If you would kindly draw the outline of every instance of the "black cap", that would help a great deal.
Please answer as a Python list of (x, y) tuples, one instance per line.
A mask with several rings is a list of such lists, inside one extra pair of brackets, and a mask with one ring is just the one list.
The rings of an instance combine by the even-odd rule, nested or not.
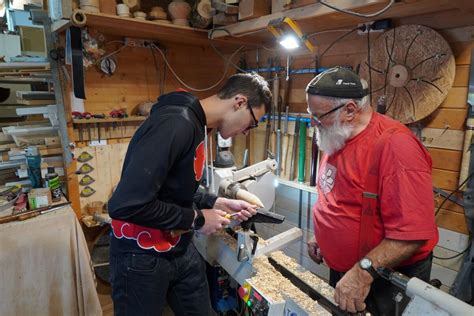
[(341, 67), (333, 67), (321, 73), (311, 80), (311, 82), (307, 85), (306, 90), (307, 94), (343, 98), (351, 98), (358, 99), (362, 98), (368, 94), (368, 89), (363, 88), (360, 78), (356, 73), (349, 69)]

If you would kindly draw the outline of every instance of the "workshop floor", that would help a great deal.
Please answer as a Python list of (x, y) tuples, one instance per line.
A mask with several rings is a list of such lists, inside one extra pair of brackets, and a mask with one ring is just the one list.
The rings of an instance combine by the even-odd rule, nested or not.
[[(113, 303), (110, 295), (111, 293), (111, 289), (110, 285), (104, 283), (99, 280), (97, 280), (98, 284), (97, 290), (101, 307), (103, 312), (103, 316), (112, 316), (114, 315), (113, 310)], [(167, 307), (166, 307), (162, 316), (174, 316), (173, 312)]]

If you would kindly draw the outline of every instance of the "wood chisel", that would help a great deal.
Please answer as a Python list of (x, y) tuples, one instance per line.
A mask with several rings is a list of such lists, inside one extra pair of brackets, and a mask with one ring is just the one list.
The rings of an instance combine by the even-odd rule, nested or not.
[(286, 106), (285, 115), (283, 134), (281, 145), (282, 149), (281, 158), (281, 168), (282, 166), (281, 174), (282, 176), (286, 176), (288, 174), (286, 165), (287, 161), (288, 143), (288, 128), (289, 110), (289, 106)]
[(304, 183), (305, 177), (305, 170), (306, 148), (306, 137), (307, 123), (301, 119), (300, 123), (299, 138), (299, 143), (298, 176), (298, 182), (303, 183)]
[(278, 74), (276, 72), (274, 79), (273, 85), (272, 112), (272, 119), (273, 121), (272, 126), (272, 130), (270, 140), (270, 150), (272, 154), (277, 155), (276, 150), (276, 137), (277, 125), (278, 105), (280, 97), (280, 83)]
[(297, 145), (297, 139), (298, 139), (301, 115), (298, 115), (295, 121), (295, 125), (294, 134), (292, 137), (293, 141), (292, 146), (291, 158), (290, 165), (290, 172), (289, 179), (290, 181), (294, 181), (295, 164)]
[(312, 154), (311, 159), (310, 180), (310, 186), (315, 186), (316, 184), (316, 178), (318, 169), (319, 155), (319, 149), (317, 144), (316, 133), (316, 126), (313, 130), (312, 139)]

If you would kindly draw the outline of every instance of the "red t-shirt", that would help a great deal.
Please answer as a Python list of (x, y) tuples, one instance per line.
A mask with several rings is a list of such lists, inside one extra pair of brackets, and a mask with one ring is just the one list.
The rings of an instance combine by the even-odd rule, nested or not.
[[(320, 247), (321, 253), (329, 267), (337, 271), (344, 272), (352, 268), (359, 259), (359, 237), (362, 196), (371, 151), (378, 137), (383, 131), (396, 126), (406, 128), (400, 123), (386, 116), (374, 112), (368, 126), (359, 134), (347, 141), (346, 146), (331, 156), (323, 155), (321, 160), (317, 186), (318, 200), (313, 209), (313, 217), (316, 239)], [(373, 233), (377, 245), (384, 238), (399, 240), (428, 240), (414, 256), (401, 264), (401, 266), (413, 263), (425, 258), (438, 242), (438, 233), (434, 215), (434, 202), (432, 190), (431, 159), (428, 153), (420, 142), (409, 134), (397, 133), (390, 137), (382, 152), (379, 173), (379, 201)]]

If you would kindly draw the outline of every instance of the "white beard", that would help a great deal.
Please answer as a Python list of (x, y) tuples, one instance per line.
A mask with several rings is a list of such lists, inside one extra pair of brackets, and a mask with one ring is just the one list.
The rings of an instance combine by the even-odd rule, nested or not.
[(317, 144), (319, 147), (319, 149), (329, 156), (342, 149), (352, 133), (353, 129), (353, 126), (349, 124), (343, 124), (339, 121), (339, 117), (336, 118), (336, 123), (328, 127), (319, 126), (316, 130)]

